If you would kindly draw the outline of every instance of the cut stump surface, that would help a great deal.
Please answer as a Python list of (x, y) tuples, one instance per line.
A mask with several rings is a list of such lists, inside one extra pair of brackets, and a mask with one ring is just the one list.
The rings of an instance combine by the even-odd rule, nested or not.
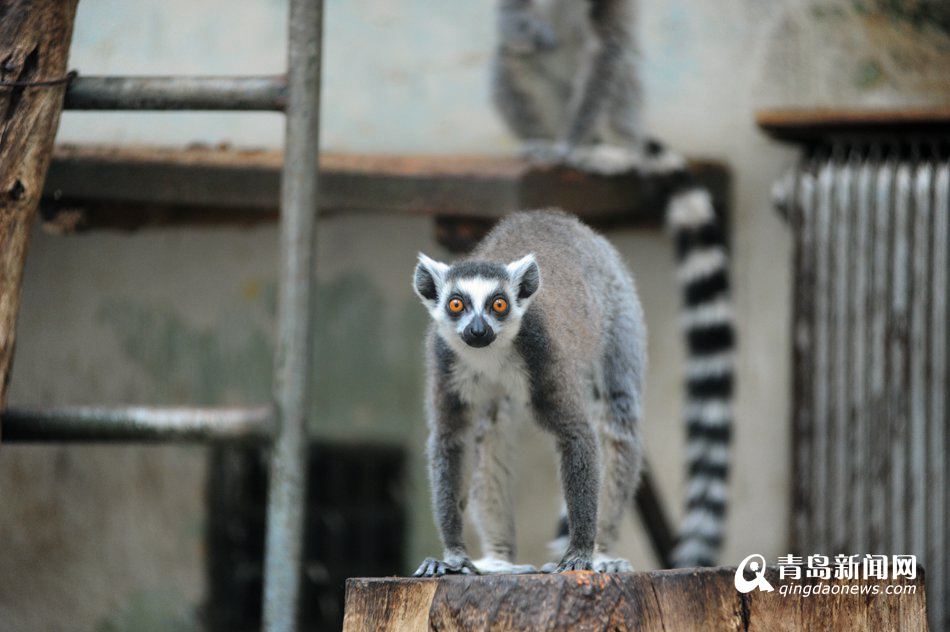
[[(437, 579), (355, 578), (347, 580), (344, 631), (489, 630), (586, 630), (691, 631), (734, 630), (738, 631), (825, 630), (927, 630), (924, 585), (921, 571), (916, 580), (866, 581), (829, 580), (823, 584), (838, 587), (839, 594), (781, 595), (780, 586), (795, 583), (779, 579), (775, 568), (765, 574), (775, 591), (740, 594), (734, 585), (735, 568), (715, 568), (604, 575), (584, 572), (549, 575), (454, 576)], [(850, 594), (851, 586), (879, 586), (879, 594)], [(899, 586), (904, 594), (885, 594), (887, 586)], [(801, 584), (812, 587), (816, 580), (808, 579)]]

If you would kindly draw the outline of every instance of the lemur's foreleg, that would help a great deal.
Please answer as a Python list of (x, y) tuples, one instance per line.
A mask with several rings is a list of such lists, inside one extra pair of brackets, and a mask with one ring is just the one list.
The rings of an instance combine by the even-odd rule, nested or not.
[(444, 549), (443, 559), (427, 558), (415, 572), (416, 576), (435, 576), (449, 574), (466, 574), (479, 572), (470, 560), (463, 539), (462, 503), (465, 497), (463, 489), (463, 465), (465, 458), (466, 441), (470, 423), (471, 412), (451, 383), (451, 367), (450, 352), (446, 349), (438, 355), (437, 378), (431, 381), (433, 387), (429, 395), (430, 434), (428, 444), (429, 473), (436, 521)]

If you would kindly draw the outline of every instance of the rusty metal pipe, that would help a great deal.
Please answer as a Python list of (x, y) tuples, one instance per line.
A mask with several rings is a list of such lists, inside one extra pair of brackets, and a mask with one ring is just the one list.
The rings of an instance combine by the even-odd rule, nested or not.
[(286, 105), (286, 79), (283, 75), (269, 76), (129, 76), (124, 77), (102, 76), (79, 76), (72, 80), (66, 92), (64, 108), (68, 110), (180, 110), (233, 111), (282, 111)]

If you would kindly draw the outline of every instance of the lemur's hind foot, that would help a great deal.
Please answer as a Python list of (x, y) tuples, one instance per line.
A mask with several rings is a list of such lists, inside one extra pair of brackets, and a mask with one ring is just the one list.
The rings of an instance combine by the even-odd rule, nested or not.
[(433, 577), (456, 574), (479, 574), (479, 571), (467, 557), (450, 556), (443, 560), (439, 560), (435, 558), (426, 558), (414, 574), (415, 577)]
[(536, 165), (550, 167), (565, 164), (568, 160), (569, 149), (565, 143), (550, 140), (540, 139), (534, 140), (527, 140), (522, 143), (521, 154), (522, 158)]
[(521, 565), (512, 563), (503, 559), (492, 557), (484, 557), (473, 562), (475, 566), (481, 574), (529, 574), (538, 572), (537, 568), (533, 565), (525, 564)]
[(570, 166), (583, 171), (604, 175), (615, 175), (638, 171), (643, 171), (648, 161), (643, 152), (634, 147), (625, 147), (612, 145), (600, 144), (601, 145), (580, 146), (572, 149), (566, 159), (566, 163)]
[(633, 572), (633, 567), (629, 561), (621, 558), (612, 558), (602, 555), (595, 555), (593, 563), (593, 568), (596, 572), (603, 573), (612, 573)]

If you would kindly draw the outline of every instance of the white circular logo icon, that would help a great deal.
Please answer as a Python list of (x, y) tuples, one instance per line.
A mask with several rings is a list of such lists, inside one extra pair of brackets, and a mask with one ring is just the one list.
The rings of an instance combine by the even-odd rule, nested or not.
[[(758, 587), (759, 591), (770, 592), (774, 590), (772, 586), (765, 578), (765, 571), (766, 563), (764, 557), (758, 554), (751, 554), (744, 559), (738, 567), (735, 576), (735, 587), (741, 593), (747, 593)], [(745, 579), (745, 571), (747, 567), (755, 574), (754, 578), (750, 580)]]

